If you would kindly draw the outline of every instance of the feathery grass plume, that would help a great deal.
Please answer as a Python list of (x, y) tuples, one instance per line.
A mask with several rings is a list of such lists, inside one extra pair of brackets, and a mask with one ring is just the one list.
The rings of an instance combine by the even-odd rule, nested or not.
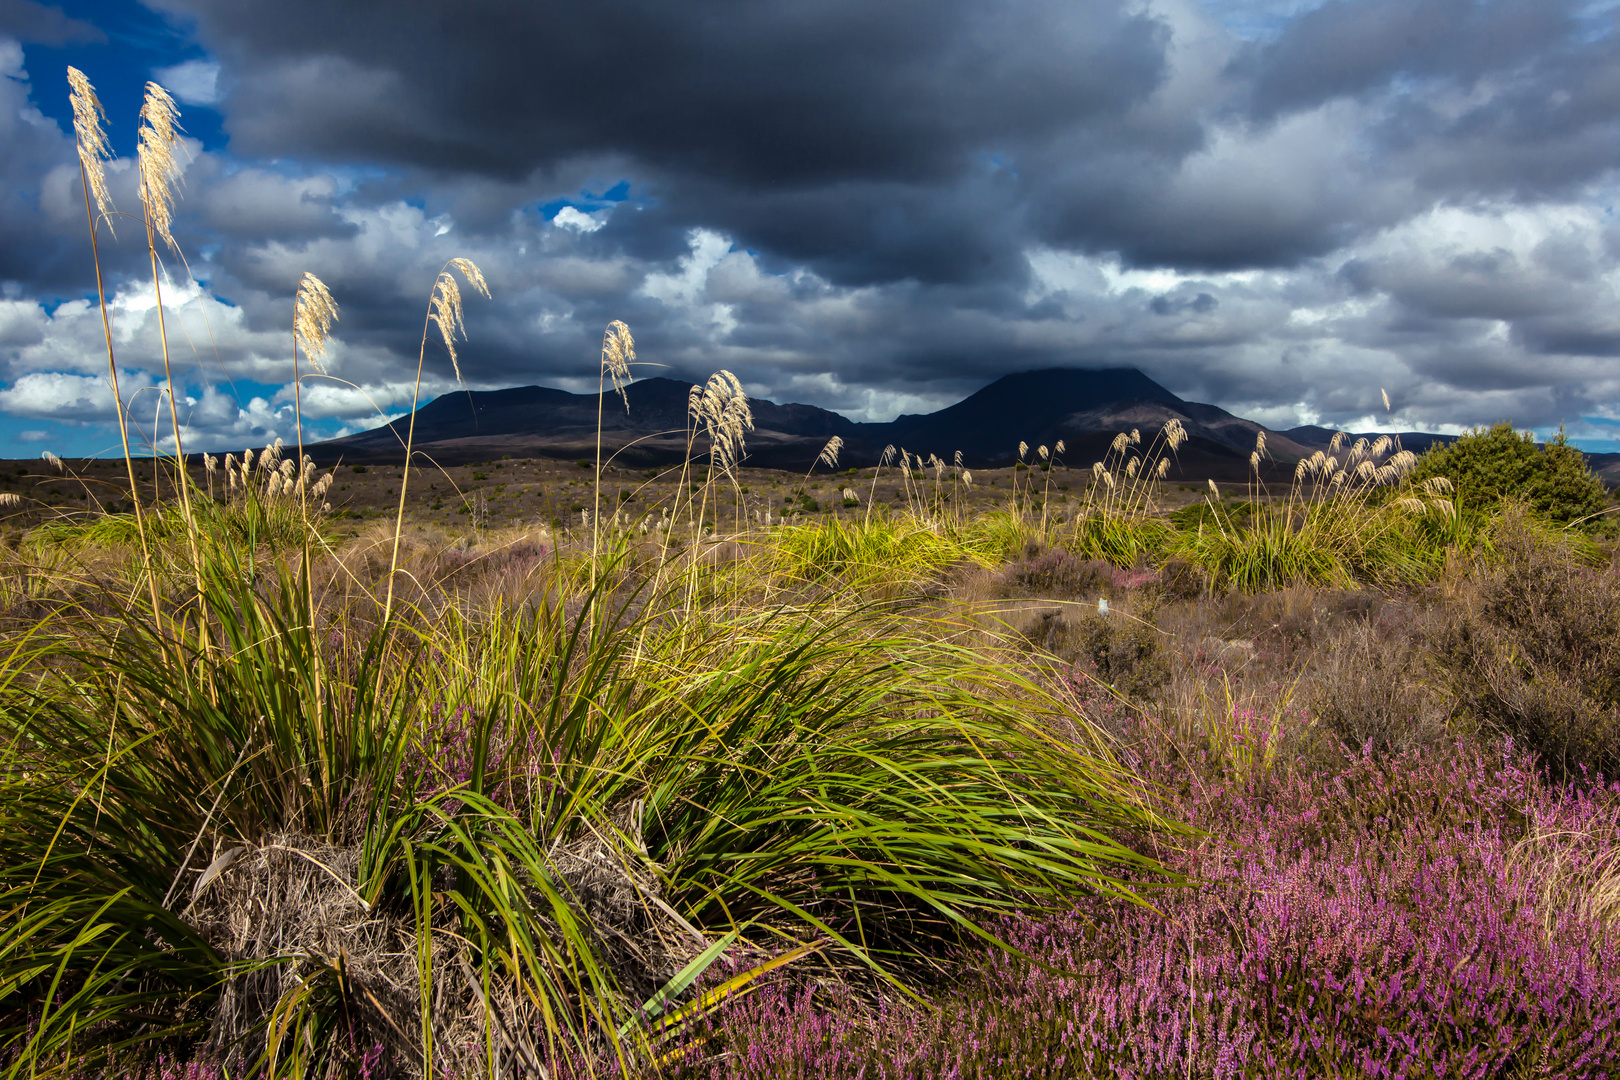
[[(953, 463), (954, 467), (961, 468), (963, 464), (963, 456), (962, 451), (958, 449), (954, 453)], [(1062, 444), (1060, 440), (1059, 444), (1060, 452)]]
[(306, 356), (318, 371), (325, 372), (321, 362), (326, 353), (331, 324), (339, 319), (339, 309), (325, 284), (312, 273), (305, 272), (300, 279), (294, 305), (294, 333)]
[(453, 340), (457, 331), (466, 339), (461, 293), (451, 269), (459, 271), (470, 286), (486, 298), (490, 298), (490, 292), (481, 271), (470, 259), (457, 257), (449, 260), (436, 279), (431, 293), (420, 346), (405, 448), (405, 463), (402, 471), (383, 616), (385, 625), (393, 613), (393, 600), (408, 483), (414, 450), (414, 429), (420, 393), (429, 323), (438, 326), (458, 381), (463, 381)]
[(883, 468), (888, 467), (893, 461), (896, 451), (894, 444), (887, 444), (884, 448), (877, 466), (873, 471), (871, 483), (863, 522), (869, 522), (872, 509), (876, 503), (875, 490), (877, 482)]
[(1432, 497), (1439, 497), (1450, 493), (1455, 489), (1451, 480), (1443, 476), (1435, 476), (1422, 481), (1417, 485), (1426, 495)]
[(737, 377), (729, 371), (722, 369), (711, 376), (703, 390), (699, 406), (699, 413), (710, 441), (711, 462), (729, 474), (744, 455), (746, 433), (753, 430), (754, 422), (746, 393)]
[(107, 302), (97, 239), (96, 215), (91, 210), (92, 199), (112, 236), (117, 237), (112, 218), (116, 212), (107, 189), (103, 160), (114, 156), (100, 124), (107, 117), (90, 83), (82, 72), (70, 66), (67, 70), (74, 120), (76, 145), (81, 167), (81, 181), (98, 292), (98, 300), (109, 367), (109, 385), (113, 395), (131, 500), (152, 607), (155, 614), (160, 604), (129, 436), (128, 422), (115, 361)]
[(148, 82), (140, 116), (137, 151), (140, 196), (144, 210), (147, 242), (164, 374), (174, 448), (174, 482), (179, 491), (197, 592), (202, 592), (201, 557), (198, 541), (198, 522), (192, 507), (191, 488), (178, 412), (178, 394), (170, 360), (156, 240), (159, 236), (177, 254), (181, 253), (172, 232), (174, 185), (184, 174), (177, 152), (181, 146), (178, 108), (166, 90), (155, 82)]
[(1027, 442), (1021, 441), (1018, 445), (1018, 458), (1022, 461), (1027, 454), (1029, 448)]
[(41, 456), (44, 461), (59, 472), (64, 471), (64, 465), (61, 458), (52, 451), (47, 450), (42, 452)]
[(817, 460), (830, 468), (837, 468), (839, 453), (843, 445), (843, 441), (841, 437), (835, 435), (826, 443)]
[(753, 430), (754, 423), (746, 392), (735, 375), (725, 369), (713, 374), (696, 398), (689, 394), (689, 407), (695, 399), (694, 425), (689, 432), (688, 459), (700, 424), (709, 440), (709, 474), (703, 487), (701, 505), (690, 499), (688, 503), (689, 512), (697, 514), (690, 523), (695, 530), (705, 519), (716, 473), (724, 474), (737, 486), (735, 467), (743, 457), (746, 433)]
[(1055, 444), (1053, 448), (1054, 455), (1060, 455), (1066, 452), (1066, 446), (1064, 440), (1060, 439)]
[(611, 379), (612, 389), (619, 395), (628, 415), (629, 405), (625, 386), (630, 378), (630, 364), (636, 358), (634, 342), (627, 324), (620, 320), (612, 320), (605, 329), (599, 359), (598, 409), (595, 452), (595, 469), (593, 479), (593, 516), (592, 539), (591, 586), (594, 590), (599, 549), (603, 418), (607, 380)]
[(20, 505), (24, 499), (20, 494), (12, 492), (0, 492), (0, 508), (14, 507)]
[(148, 82), (140, 116), (137, 151), (141, 197), (151, 229), (174, 251), (180, 250), (172, 234), (173, 202), (173, 183), (181, 178), (183, 170), (177, 154), (180, 143), (179, 111), (171, 95), (156, 82)]
[(1213, 479), (1209, 479), (1206, 481), (1212, 494), (1219, 498), (1220, 494), (1219, 490)]
[(102, 127), (106, 114), (90, 82), (79, 69), (69, 66), (67, 71), (78, 156), (89, 189), (102, 219), (116, 236), (111, 217), (115, 212), (106, 184), (103, 161), (114, 156)]
[(216, 456), (210, 455), (205, 453), (203, 458), (205, 471), (211, 474), (217, 471), (219, 460)]
[(1047, 461), (1050, 457), (1050, 452), (1048, 446), (1042, 445), (1037, 448), (1037, 453), (1042, 461)]
[(448, 266), (459, 270), (474, 289), (486, 298), (491, 298), (486, 282), (476, 265), (464, 258), (453, 258), (441, 272), (431, 295), (429, 320), (439, 327), (444, 345), (449, 355), (458, 383), (463, 381), (459, 366), (459, 359), (455, 346), (455, 337), (458, 333), (466, 340), (462, 298), (460, 289)]
[(1387, 412), (1392, 411), (1389, 397), (1385, 389), (1381, 388), (1381, 396)]
[(1111, 451), (1115, 453), (1123, 453), (1130, 446), (1129, 438), (1126, 433), (1120, 432), (1111, 443)]
[(631, 378), (630, 364), (636, 360), (635, 344), (628, 325), (620, 320), (612, 320), (605, 330), (601, 353), (601, 373), (611, 379), (614, 391), (619, 394), (628, 412), (629, 406), (624, 387)]
[[(298, 363), (299, 344), (317, 372), (325, 374), (321, 361), (326, 351), (332, 322), (339, 318), (338, 307), (324, 283), (314, 275), (306, 271), (302, 275), (295, 295), (294, 316), (293, 383), (294, 387), (295, 423), (300, 458), (305, 461), (306, 466), (311, 464), (303, 455), (303, 427), (301, 398), (302, 376)], [(308, 511), (307, 470), (300, 487), (300, 508), (307, 527)], [(306, 597), (310, 610), (310, 619), (315, 619), (315, 596), (306, 575)], [(306, 527), (304, 548), (305, 564), (309, 563), (308, 535)]]
[(965, 485), (970, 488), (973, 486), (974, 481), (971, 471), (964, 470), (962, 474), (962, 480)]

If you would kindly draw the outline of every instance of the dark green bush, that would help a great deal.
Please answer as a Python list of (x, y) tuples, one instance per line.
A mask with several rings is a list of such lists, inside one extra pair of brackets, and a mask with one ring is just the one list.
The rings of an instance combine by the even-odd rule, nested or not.
[(1563, 524), (1595, 514), (1608, 505), (1608, 493), (1601, 481), (1588, 470), (1581, 452), (1569, 444), (1562, 430), (1554, 438), (1538, 446), (1530, 433), (1519, 433), (1505, 421), (1488, 428), (1478, 428), (1448, 446), (1435, 446), (1423, 455), (1411, 477), (1415, 483), (1441, 475), (1456, 485), (1455, 500), (1461, 510), (1492, 510), (1504, 499), (1516, 499), (1528, 505), (1537, 515)]

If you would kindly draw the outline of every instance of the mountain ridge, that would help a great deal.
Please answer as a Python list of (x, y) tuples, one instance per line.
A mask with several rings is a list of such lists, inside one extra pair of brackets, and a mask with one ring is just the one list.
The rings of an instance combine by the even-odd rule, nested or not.
[[(1278, 432), (1212, 405), (1186, 401), (1134, 368), (1047, 368), (1002, 376), (956, 403), (929, 414), (903, 414), (888, 422), (859, 422), (817, 406), (750, 398), (756, 429), (748, 435), (744, 465), (806, 470), (833, 435), (844, 440), (840, 467), (876, 465), (888, 445), (954, 462), (959, 451), (966, 467), (1006, 466), (1017, 460), (1018, 443), (1052, 447), (1064, 440), (1068, 464), (1084, 466), (1102, 458), (1117, 433), (1138, 428), (1147, 440), (1172, 419), (1180, 420), (1190, 439), (1177, 455), (1183, 476), (1242, 479), (1258, 434), (1265, 431), (1270, 473), (1326, 446), (1334, 432), (1309, 425)], [(600, 406), (603, 449), (622, 465), (659, 465), (682, 459), (687, 449), (687, 382), (660, 377), (632, 382), (626, 389), (628, 409), (616, 394), (579, 394), (542, 386), (446, 393), (416, 411), (416, 448), (447, 465), (506, 456), (569, 458), (594, 454)], [(379, 428), (322, 443), (312, 449), (353, 461), (401, 460), (409, 416)], [(1412, 433), (1416, 450), (1449, 437)], [(695, 452), (706, 453), (707, 439), (697, 437)]]

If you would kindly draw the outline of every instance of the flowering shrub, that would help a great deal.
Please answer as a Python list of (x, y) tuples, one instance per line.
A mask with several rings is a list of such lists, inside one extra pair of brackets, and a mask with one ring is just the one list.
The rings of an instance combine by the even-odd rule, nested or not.
[(1187, 783), (1177, 799), (1207, 835), (1193, 850), (1166, 854), (1203, 884), (1162, 896), (1159, 911), (1098, 906), (1052, 920), (1008, 920), (1005, 933), (1026, 956), (987, 953), (973, 982), (941, 1001), (939, 1011), (867, 1016), (785, 989), (733, 1007), (719, 1031), (730, 1055), (686, 1070), (692, 1076), (765, 1078), (1086, 1077), (1598, 1077), (1620, 1069), (1620, 944), (1580, 903), (1580, 888), (1556, 888), (1545, 868), (1590, 887), (1593, 871), (1608, 869), (1620, 827), (1620, 787), (1546, 787), (1525, 757), (1459, 748), (1383, 762), (1360, 757), (1335, 772), (1283, 779), (1262, 772), (1232, 784)]

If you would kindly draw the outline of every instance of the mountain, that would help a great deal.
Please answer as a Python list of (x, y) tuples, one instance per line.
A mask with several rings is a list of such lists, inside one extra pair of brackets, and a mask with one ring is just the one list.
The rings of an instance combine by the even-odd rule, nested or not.
[[(442, 463), (462, 463), (505, 456), (575, 458), (595, 455), (599, 405), (604, 453), (618, 453), (617, 463), (633, 465), (661, 464), (680, 459), (686, 448), (688, 383), (657, 377), (628, 385), (624, 400), (611, 391), (604, 397), (536, 386), (493, 391), (459, 391), (439, 397), (416, 411), (415, 446)], [(809, 463), (833, 434), (855, 442), (859, 425), (834, 412), (803, 404), (782, 405), (759, 399), (749, 400), (757, 429), (748, 436), (749, 464), (775, 464), (778, 460)], [(409, 416), (386, 426), (320, 444), (317, 453), (351, 461), (400, 460), (409, 427)]]
[[(1181, 421), (1190, 438), (1176, 456), (1181, 466), (1172, 476), (1243, 480), (1261, 426), (1211, 405), (1185, 401), (1133, 368), (1110, 369), (1049, 369), (1004, 376), (954, 405), (930, 414), (907, 414), (885, 423), (860, 423), (816, 406), (750, 399), (756, 427), (747, 440), (746, 465), (806, 470), (832, 435), (844, 439), (840, 466), (870, 466), (889, 445), (953, 462), (958, 451), (968, 467), (1005, 466), (1016, 460), (1018, 443), (1052, 447), (1062, 439), (1068, 465), (1085, 467), (1102, 458), (1116, 434), (1136, 429), (1149, 441), (1173, 418)], [(599, 407), (603, 448), (618, 464), (641, 466), (678, 461), (686, 451), (687, 382), (654, 377), (627, 387), (628, 411), (617, 395), (576, 394), (539, 386), (445, 394), (416, 412), (416, 447), (445, 464), (513, 457), (583, 458), (595, 455)], [(321, 444), (315, 451), (323, 459), (398, 461), (409, 426), (407, 417), (377, 429)], [(1302, 428), (1282, 433), (1267, 431), (1268, 472), (1293, 463), (1330, 439), (1316, 437), (1324, 429)], [(696, 450), (706, 452), (706, 440), (699, 438)]]

